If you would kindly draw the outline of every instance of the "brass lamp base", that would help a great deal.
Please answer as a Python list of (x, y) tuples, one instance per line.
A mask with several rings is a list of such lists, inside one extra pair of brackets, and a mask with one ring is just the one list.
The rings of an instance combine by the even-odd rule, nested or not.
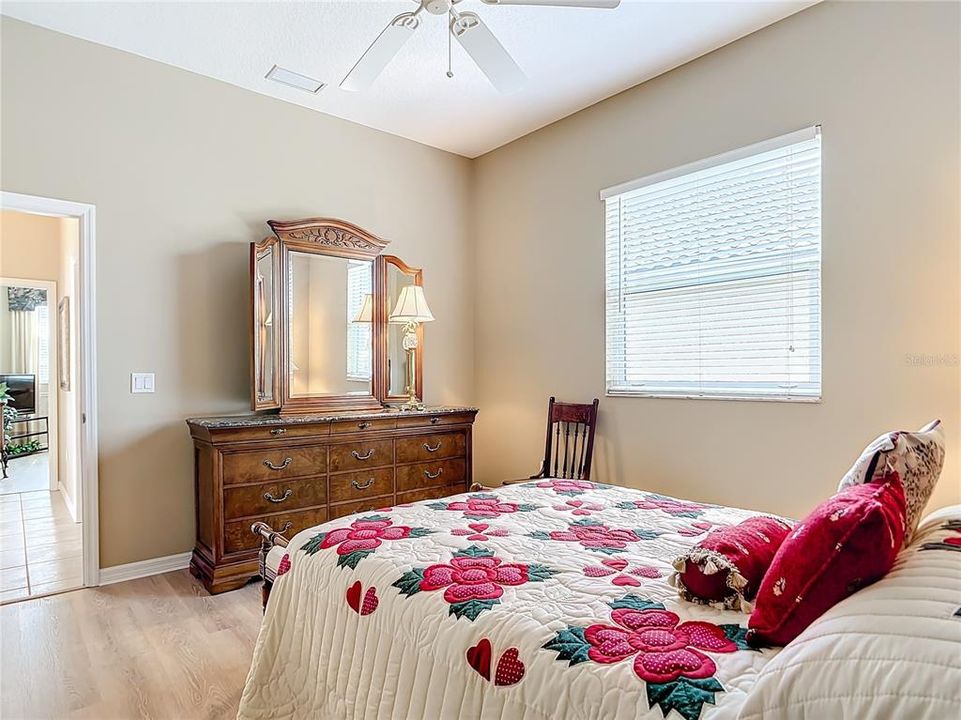
[(417, 398), (416, 391), (416, 370), (415, 366), (416, 358), (416, 349), (418, 344), (416, 332), (418, 325), (416, 322), (408, 321), (405, 327), (405, 334), (402, 345), (407, 353), (407, 381), (408, 401), (399, 407), (403, 411), (420, 411), (425, 409), (425, 405)]

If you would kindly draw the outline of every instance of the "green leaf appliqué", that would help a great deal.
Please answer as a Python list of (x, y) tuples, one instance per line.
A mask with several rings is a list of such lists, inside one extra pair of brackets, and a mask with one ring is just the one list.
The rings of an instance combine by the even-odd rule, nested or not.
[(374, 552), (373, 550), (358, 550), (347, 554), (338, 556), (337, 566), (340, 567), (346, 566), (352, 569), (356, 569), (357, 564), (363, 559)]
[(686, 720), (697, 720), (700, 716), (704, 703), (715, 704), (715, 693), (724, 691), (723, 687), (715, 678), (691, 679), (682, 676), (671, 682), (659, 684), (647, 683), (647, 692), (649, 708), (657, 704), (665, 717), (673, 709)]
[(623, 597), (607, 604), (613, 609), (631, 609), (641, 611), (655, 609), (664, 611), (665, 607), (662, 603), (650, 600), (634, 594), (628, 594)]
[(416, 528), (411, 528), (410, 532), (409, 537), (414, 538), (419, 538), (434, 533), (435, 531), (427, 528), (419, 527), (414, 527)]
[(759, 651), (758, 648), (751, 647), (747, 642), (746, 637), (748, 629), (735, 624), (722, 624), (718, 626), (724, 633), (727, 638), (736, 644), (738, 650), (748, 650)]
[(585, 628), (574, 626), (570, 626), (558, 632), (556, 636), (541, 648), (559, 653), (556, 659), (568, 661), (569, 667), (589, 660), (588, 652), (590, 647), (584, 636)]
[(449, 610), (449, 615), (453, 615), (457, 618), (466, 617), (472, 622), (483, 612), (492, 608), (495, 604), (499, 604), (500, 600), (481, 600), (473, 599), (468, 601), (457, 603), (451, 603)]
[(318, 552), (322, 543), (326, 536), (326, 532), (321, 532), (309, 539), (300, 549), (308, 555), (312, 555)]
[(545, 565), (537, 564), (532, 564), (528, 566), (528, 580), (532, 582), (543, 582), (550, 578), (556, 572)]
[(420, 586), (424, 579), (424, 569), (420, 568), (415, 568), (410, 571), (406, 572), (403, 576), (392, 584), (392, 586), (398, 588), (402, 594), (408, 597), (420, 592)]
[(535, 539), (542, 540), (551, 540), (550, 534), (547, 532), (538, 530), (527, 534), (527, 536)]
[(469, 547), (459, 550), (452, 555), (455, 557), (469, 557), (473, 558), (488, 557), (493, 557), (493, 551), (489, 549), (480, 547), (476, 545), (471, 545)]

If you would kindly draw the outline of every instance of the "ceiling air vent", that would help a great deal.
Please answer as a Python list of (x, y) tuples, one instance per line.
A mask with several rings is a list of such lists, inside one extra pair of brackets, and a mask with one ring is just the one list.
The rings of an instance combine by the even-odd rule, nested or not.
[(278, 66), (274, 65), (266, 75), (267, 79), (314, 94), (320, 91), (326, 85), (323, 82)]

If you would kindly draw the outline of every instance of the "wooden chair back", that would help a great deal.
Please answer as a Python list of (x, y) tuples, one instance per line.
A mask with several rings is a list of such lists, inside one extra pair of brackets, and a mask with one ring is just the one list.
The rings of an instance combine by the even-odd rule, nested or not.
[(549, 399), (545, 452), (540, 472), (530, 479), (549, 477), (585, 480), (590, 480), (594, 440), (599, 400), (595, 398), (591, 404), (578, 404), (557, 402), (554, 396)]

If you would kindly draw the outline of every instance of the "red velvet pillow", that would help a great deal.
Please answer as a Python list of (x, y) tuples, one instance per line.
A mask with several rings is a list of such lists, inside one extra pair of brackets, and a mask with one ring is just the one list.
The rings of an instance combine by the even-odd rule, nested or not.
[(877, 482), (849, 487), (824, 502), (799, 524), (782, 544), (761, 584), (749, 622), (748, 641), (755, 645), (769, 644), (785, 646), (817, 618), (841, 600), (884, 576), (890, 569), (902, 545), (905, 532), (905, 500), (903, 487), (897, 474), (892, 472)]
[(755, 516), (735, 525), (714, 530), (700, 542), (674, 561), (675, 574), (671, 578), (681, 597), (690, 601), (726, 609), (738, 609), (751, 612), (750, 601), (754, 596), (778, 549), (790, 531), (792, 526), (783, 519), (767, 516)]

